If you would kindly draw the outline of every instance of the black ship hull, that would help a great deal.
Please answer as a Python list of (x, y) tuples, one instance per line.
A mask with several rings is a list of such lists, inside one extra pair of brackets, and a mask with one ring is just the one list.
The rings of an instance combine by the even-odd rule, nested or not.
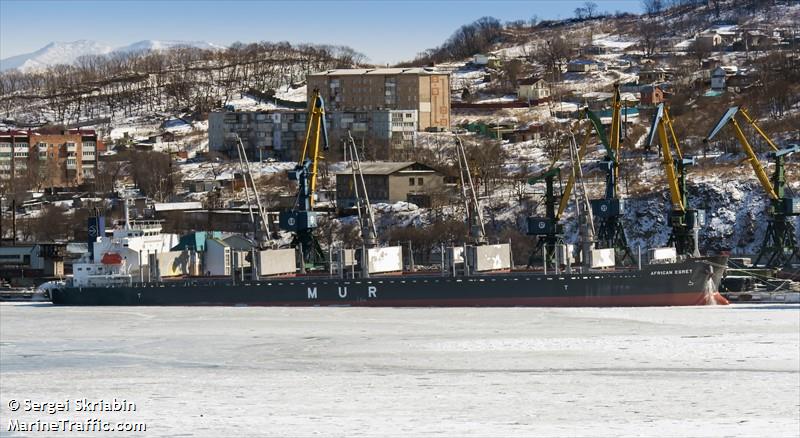
[(169, 282), (133, 284), (129, 286), (113, 287), (59, 288), (50, 291), (51, 300), (56, 305), (117, 306), (186, 306), (194, 305), (217, 306), (364, 306), (387, 307), (499, 307), (532, 306), (540, 307), (665, 306), (701, 305), (720, 298), (716, 292), (726, 264), (726, 257), (711, 257), (670, 264), (649, 265), (640, 270), (562, 274), (547, 274), (527, 272), (459, 277), (447, 277), (439, 275), (405, 275), (352, 279), (324, 277), (277, 278), (238, 282), (195, 279)]

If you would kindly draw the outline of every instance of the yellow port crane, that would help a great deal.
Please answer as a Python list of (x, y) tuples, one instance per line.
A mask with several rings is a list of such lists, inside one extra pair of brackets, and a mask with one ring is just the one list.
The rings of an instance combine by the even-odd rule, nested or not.
[[(738, 141), (742, 147), (757, 178), (770, 200), (767, 213), (769, 217), (767, 230), (755, 262), (756, 266), (764, 259), (765, 265), (770, 267), (789, 266), (794, 261), (800, 261), (800, 251), (791, 217), (800, 215), (800, 198), (792, 197), (787, 191), (786, 185), (785, 162), (786, 157), (800, 150), (800, 146), (796, 145), (780, 149), (758, 125), (743, 107), (734, 106), (729, 108), (712, 130), (704, 141), (707, 142), (715, 136), (727, 125), (731, 126)], [(739, 113), (744, 119), (771, 148), (770, 157), (774, 159), (775, 169), (771, 179), (762, 165), (736, 117)]]
[(304, 262), (302, 267), (309, 267), (313, 268), (325, 262), (319, 243), (313, 233), (318, 224), (318, 212), (313, 211), (316, 193), (318, 167), (322, 158), (322, 150), (328, 150), (328, 137), (325, 119), (325, 111), (324, 102), (318, 90), (314, 89), (310, 106), (305, 139), (301, 155), (296, 166), (288, 172), (289, 180), (298, 182), (298, 189), (296, 203), (291, 210), (280, 213), (280, 228), (294, 233), (293, 245), (301, 250)]
[(671, 232), (667, 246), (674, 246), (679, 255), (699, 257), (698, 237), (700, 228), (705, 222), (705, 211), (703, 210), (689, 208), (686, 184), (687, 167), (696, 164), (695, 158), (683, 155), (667, 106), (661, 103), (657, 108), (652, 124), (647, 144), (652, 145), (654, 138), (658, 136), (662, 154), (662, 161), (667, 178), (667, 182), (670, 194), (671, 206), (669, 217)]

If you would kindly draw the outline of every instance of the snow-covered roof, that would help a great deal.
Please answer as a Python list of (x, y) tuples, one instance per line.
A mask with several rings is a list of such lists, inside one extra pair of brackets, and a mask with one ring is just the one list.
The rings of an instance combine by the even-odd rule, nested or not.
[(154, 208), (156, 212), (167, 211), (189, 210), (200, 209), (204, 208), (201, 202), (173, 202), (171, 203), (155, 203)]
[[(388, 175), (402, 170), (418, 163), (412, 161), (402, 162), (379, 162), (362, 162), (360, 165), (362, 173), (372, 175)], [(336, 174), (349, 174), (353, 172), (349, 166)]]
[(335, 69), (309, 74), (309, 76), (345, 76), (368, 75), (401, 75), (405, 74), (410, 75), (421, 75), (448, 74), (443, 72), (439, 72), (431, 68), (415, 67), (410, 68), (388, 68), (366, 69)]
[(539, 77), (529, 77), (519, 81), (519, 85), (533, 85), (539, 82), (544, 80), (543, 78)]

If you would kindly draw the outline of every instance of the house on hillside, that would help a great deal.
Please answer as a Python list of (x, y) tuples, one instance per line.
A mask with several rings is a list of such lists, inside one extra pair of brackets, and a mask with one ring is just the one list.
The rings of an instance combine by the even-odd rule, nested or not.
[(518, 89), (518, 98), (530, 101), (539, 101), (547, 99), (550, 97), (550, 91), (547, 83), (542, 77), (530, 77), (519, 81)]
[(770, 35), (761, 30), (755, 29), (750, 30), (746, 30), (742, 32), (742, 42), (744, 50), (756, 50), (765, 49), (780, 43), (781, 38)]
[(732, 75), (727, 78), (727, 87), (732, 87), (737, 92), (755, 85), (758, 82), (756, 76), (748, 71), (740, 70), (736, 72), (736, 74)]
[(583, 73), (598, 70), (598, 65), (595, 61), (587, 59), (578, 59), (570, 61), (567, 65), (567, 72), (578, 72)]
[(607, 54), (609, 49), (605, 46), (598, 45), (596, 44), (592, 44), (582, 49), (583, 53), (591, 55), (600, 55)]
[(711, 76), (711, 86), (712, 90), (719, 90), (717, 91), (725, 90), (729, 86), (728, 81), (729, 78), (739, 73), (739, 70), (737, 66), (719, 66), (712, 71)]
[(483, 66), (487, 65), (489, 60), (489, 56), (485, 54), (475, 54), (472, 60), (472, 64), (479, 66)]
[(640, 71), (638, 76), (639, 80), (639, 84), (645, 84), (662, 83), (667, 81), (670, 76), (670, 72), (663, 68), (653, 68), (649, 69)]
[[(413, 162), (361, 162), (361, 168), (367, 189), (367, 193), (371, 203), (394, 203), (403, 201), (426, 207), (431, 205), (432, 195), (445, 192), (444, 175), (440, 172), (424, 164)], [(336, 206), (339, 211), (355, 208), (356, 202), (352, 171), (349, 167), (336, 174)]]
[(640, 102), (643, 107), (653, 107), (665, 101), (665, 97), (664, 92), (660, 87), (652, 85), (648, 85), (643, 87), (642, 87), (640, 95)]
[(697, 35), (695, 40), (697, 45), (702, 49), (711, 51), (716, 50), (723, 44), (723, 38), (717, 32), (705, 32)]
[(613, 93), (607, 92), (588, 92), (581, 95), (582, 106), (586, 106), (593, 111), (598, 111), (610, 107), (613, 97)]

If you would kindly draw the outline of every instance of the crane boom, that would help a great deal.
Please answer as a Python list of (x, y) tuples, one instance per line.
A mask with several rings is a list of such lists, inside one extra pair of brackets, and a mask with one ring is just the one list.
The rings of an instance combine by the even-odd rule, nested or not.
[[(325, 120), (325, 113), (324, 102), (318, 90), (314, 90), (311, 107), (309, 113), (304, 143), (301, 155), (298, 161), (298, 166), (306, 166), (310, 164), (311, 171), (309, 176), (310, 188), (310, 194), (316, 193), (317, 176), (318, 164), (321, 159), (320, 146), (320, 139), (322, 143), (323, 150), (328, 150), (329, 146), (327, 128)], [(313, 207), (315, 197), (311, 196), (309, 200), (310, 207)], [(314, 136), (314, 142), (310, 143), (312, 135)], [(306, 163), (308, 159), (311, 163)]]
[[(675, 171), (674, 161), (671, 150), (667, 127), (668, 125), (671, 135), (675, 138), (674, 130), (666, 108), (663, 103), (658, 106), (657, 111), (653, 119), (648, 143), (651, 144), (656, 134), (658, 135), (662, 153), (664, 168), (667, 175), (667, 180), (673, 209), (683, 212), (686, 208), (684, 199), (680, 189), (678, 177)], [(676, 149), (678, 156), (683, 160), (682, 154), (679, 149)]]
[(727, 123), (733, 127), (735, 135), (740, 143), (757, 178), (771, 200), (776, 200), (780, 198), (774, 189), (767, 174), (735, 117), (737, 113), (742, 113), (747, 120), (768, 143), (776, 152), (778, 149), (765, 133), (758, 127), (754, 120), (749, 117), (750, 116), (737, 105), (728, 109), (714, 128), (707, 137), (706, 140), (712, 139)]
[(693, 157), (684, 156), (682, 151), (667, 107), (663, 103), (658, 105), (656, 113), (653, 118), (652, 124), (648, 138), (648, 145), (652, 145), (656, 135), (658, 136), (662, 154), (662, 162), (667, 178), (667, 184), (670, 192), (671, 208), (669, 215), (669, 220), (671, 231), (667, 246), (674, 245), (679, 255), (686, 256), (699, 256), (699, 230), (705, 221), (705, 211), (690, 208), (688, 202), (686, 182), (687, 167), (696, 163)]

